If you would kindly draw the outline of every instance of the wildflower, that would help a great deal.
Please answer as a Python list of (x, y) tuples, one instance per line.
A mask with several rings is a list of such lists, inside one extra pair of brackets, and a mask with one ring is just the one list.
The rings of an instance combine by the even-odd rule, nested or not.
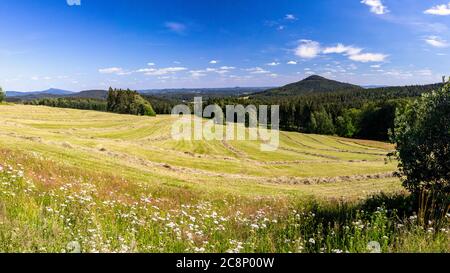
[(66, 248), (67, 248), (68, 253), (81, 253), (81, 247), (79, 243), (80, 242), (74, 241), (68, 243)]
[(381, 247), (380, 243), (376, 241), (371, 241), (373, 242), (369, 242), (367, 246), (367, 251), (368, 249), (369, 253), (381, 253)]
[(201, 248), (196, 247), (194, 250), (196, 251), (194, 252), (205, 252), (205, 248), (201, 247)]

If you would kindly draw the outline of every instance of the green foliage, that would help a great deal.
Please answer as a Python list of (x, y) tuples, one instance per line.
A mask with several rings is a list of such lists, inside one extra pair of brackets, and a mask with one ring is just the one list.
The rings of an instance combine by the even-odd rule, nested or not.
[(85, 110), (106, 111), (107, 109), (107, 105), (105, 101), (96, 99), (71, 98), (70, 98), (47, 98), (43, 99), (34, 100), (29, 102), (24, 102), (24, 104), (29, 105), (42, 105), (52, 107), (65, 108)]
[(331, 116), (323, 109), (321, 111), (317, 111), (312, 113), (311, 115), (310, 124), (310, 129), (309, 129), (311, 133), (330, 135), (334, 134), (335, 130)]
[(397, 145), (397, 155), (400, 162), (399, 167), (400, 173), (404, 178), (404, 186), (413, 193), (418, 194), (423, 191), (431, 191), (435, 193), (450, 194), (450, 80), (440, 89), (431, 93), (422, 95), (423, 96), (405, 107), (404, 111), (397, 111), (397, 116), (395, 120), (395, 127), (392, 136), (392, 141)]
[(138, 92), (129, 90), (120, 90), (110, 88), (108, 93), (107, 102), (107, 111), (122, 114), (127, 114), (149, 116), (157, 116), (151, 104), (146, 100), (140, 96)]
[(5, 100), (6, 96), (6, 95), (2, 88), (0, 86), (0, 103), (1, 103)]
[(352, 137), (356, 134), (357, 130), (355, 126), (355, 118), (351, 116), (351, 111), (349, 110), (345, 110), (342, 116), (337, 117), (336, 122), (336, 132), (339, 136), (348, 137)]
[(0, 228), (0, 252), (5, 253), (27, 252), (40, 253), (81, 252), (86, 253), (109, 252), (130, 253), (202, 253), (339, 253), (448, 252), (450, 238), (447, 233), (450, 222), (448, 215), (440, 221), (423, 226), (417, 217), (399, 214), (396, 209), (390, 210), (373, 198), (356, 205), (346, 202), (318, 202), (312, 199), (302, 203), (293, 202), (284, 208), (274, 210), (273, 203), (259, 199), (251, 200), (239, 198), (238, 201), (225, 197), (218, 201), (192, 200), (188, 203), (169, 202), (166, 198), (154, 197), (147, 187), (138, 187), (134, 184), (123, 186), (116, 185), (114, 191), (107, 191), (92, 178), (50, 187), (41, 181), (36, 182), (27, 178), (24, 170), (18, 170), (12, 166), (1, 166), (0, 171), (0, 199), (2, 203), (2, 224)]
[(393, 129), (396, 109), (402, 107), (414, 98), (440, 87), (440, 84), (364, 89), (357, 86), (337, 82), (314, 76), (294, 84), (260, 93), (254, 94), (246, 98), (211, 98), (207, 104), (216, 104), (224, 108), (224, 105), (236, 104), (249, 105), (280, 105), (280, 129), (288, 131), (307, 132), (305, 133), (316, 132), (317, 121), (316, 112), (326, 111), (336, 129), (332, 131), (328, 119), (323, 114), (319, 114), (326, 125), (327, 129), (318, 131), (329, 133), (333, 131), (340, 136), (380, 140), (389, 140), (388, 132)]

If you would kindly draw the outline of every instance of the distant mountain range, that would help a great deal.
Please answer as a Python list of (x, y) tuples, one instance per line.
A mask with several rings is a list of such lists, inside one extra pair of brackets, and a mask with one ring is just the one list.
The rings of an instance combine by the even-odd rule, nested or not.
[[(139, 90), (138, 92), (144, 95), (163, 97), (167, 98), (190, 99), (195, 96), (212, 97), (219, 97), (238, 96), (247, 95), (267, 90), (270, 87), (234, 87), (232, 88), (200, 88), (196, 89), (192, 88), (186, 89), (159, 89)], [(45, 98), (60, 98), (58, 97), (77, 98), (107, 99), (108, 90), (89, 90), (78, 92), (74, 92), (57, 89), (50, 89), (42, 91), (25, 92), (9, 91), (5, 92), (9, 101), (27, 101)]]
[[(424, 90), (431, 90), (438, 85), (423, 85), (396, 87), (377, 85), (366, 86), (362, 87), (357, 85), (331, 80), (317, 75), (314, 75), (295, 83), (289, 84), (285, 86), (276, 88), (262, 87), (245, 87), (223, 88), (196, 88), (174, 89), (160, 89), (138, 90), (143, 96), (180, 101), (187, 101), (192, 100), (195, 96), (200, 96), (206, 99), (211, 98), (236, 97), (265, 98), (274, 97), (294, 97), (306, 95), (325, 93), (345, 92), (356, 93), (363, 91), (380, 93), (377, 91), (390, 92), (397, 92), (400, 90), (414, 90), (416, 96)], [(58, 89), (49, 89), (44, 91), (24, 92), (6, 91), (8, 101), (27, 101), (45, 98), (85, 98), (105, 100), (109, 92), (105, 90), (89, 90), (78, 92), (74, 92)]]
[(44, 94), (53, 95), (69, 95), (75, 92), (60, 89), (56, 89), (52, 88), (47, 90), (41, 91), (24, 92), (12, 91), (6, 91), (6, 96), (9, 97), (20, 97), (32, 95), (40, 95)]

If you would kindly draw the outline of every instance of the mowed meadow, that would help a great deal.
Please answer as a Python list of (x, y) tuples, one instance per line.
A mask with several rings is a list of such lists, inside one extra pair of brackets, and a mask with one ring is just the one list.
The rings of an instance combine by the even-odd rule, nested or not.
[[(395, 149), (392, 145), (380, 142), (286, 132), (280, 132), (280, 148), (274, 152), (261, 152), (259, 141), (176, 141), (171, 138), (171, 128), (176, 119), (170, 116), (143, 117), (88, 111), (31, 106), (3, 104), (0, 108), (0, 252), (326, 252), (366, 252), (375, 251), (392, 252), (449, 252), (448, 214), (438, 223), (426, 222), (413, 212), (418, 210), (403, 189), (399, 178), (394, 176), (398, 162), (386, 156)], [(403, 207), (405, 211), (398, 211), (394, 208)]]

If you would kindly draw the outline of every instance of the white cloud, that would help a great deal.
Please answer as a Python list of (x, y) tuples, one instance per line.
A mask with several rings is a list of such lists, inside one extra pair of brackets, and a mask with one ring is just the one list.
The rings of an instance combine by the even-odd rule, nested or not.
[(374, 68), (381, 68), (381, 65), (372, 65), (369, 67)]
[(296, 16), (292, 14), (287, 14), (285, 17), (286, 20), (297, 20)]
[(307, 58), (311, 59), (316, 57), (320, 54), (341, 54), (348, 57), (350, 60), (360, 62), (381, 62), (385, 60), (388, 56), (388, 55), (377, 53), (363, 53), (363, 50), (364, 49), (352, 46), (347, 46), (340, 43), (335, 46), (331, 47), (322, 48), (319, 42), (308, 40), (302, 40), (300, 46), (296, 50), (296, 55), (303, 58)]
[[(188, 69), (184, 67), (168, 67), (166, 68), (143, 68), (135, 71), (135, 72), (140, 73), (144, 73), (145, 75), (154, 76), (159, 76), (163, 75), (172, 74), (179, 72), (185, 71)], [(123, 75), (123, 71), (118, 73), (122, 73)]]
[(449, 46), (449, 44), (444, 40), (437, 36), (430, 36), (425, 39), (425, 41), (426, 43), (434, 47), (440, 48), (444, 48)]
[(271, 72), (264, 69), (260, 67), (256, 67), (254, 68), (250, 68), (245, 70), (249, 72), (252, 74), (267, 74), (271, 73)]
[(272, 62), (267, 64), (269, 66), (277, 66), (281, 64), (278, 62)]
[(310, 40), (301, 40), (300, 45), (296, 48), (295, 53), (298, 56), (305, 59), (311, 59), (317, 57), (320, 53), (321, 49), (320, 48), (320, 44), (317, 42)]
[(235, 67), (227, 66), (223, 66), (218, 69), (216, 68), (208, 68), (200, 70), (193, 70), (189, 71), (189, 72), (193, 78), (197, 78), (207, 76), (207, 73), (216, 73), (222, 75), (222, 76), (228, 73), (230, 73), (230, 71), (236, 69)]
[(184, 67), (166, 67), (168, 68), (150, 69), (150, 71), (145, 72), (145, 75), (154, 76), (159, 76), (164, 75), (171, 74), (179, 72), (185, 71), (188, 69)]
[(424, 69), (416, 71), (416, 75), (417, 74), (420, 76), (433, 76), (433, 71), (429, 69)]
[(151, 66), (155, 66), (156, 64), (152, 62), (150, 62), (146, 65)]
[(207, 76), (204, 72), (206, 71), (203, 70), (192, 70), (188, 72), (192, 74), (190, 75), (194, 78), (198, 78), (202, 77)]
[(447, 16), (450, 15), (450, 4), (449, 2), (446, 6), (445, 4), (435, 6), (423, 12), (426, 14), (443, 16)]
[(362, 54), (351, 55), (350, 54), (349, 59), (354, 61), (366, 63), (367, 62), (383, 62), (388, 56), (384, 54), (374, 53), (360, 53)]
[(371, 12), (376, 14), (381, 15), (388, 13), (389, 11), (386, 6), (384, 6), (381, 0), (362, 0), (361, 3), (366, 5), (370, 7)]
[(135, 72), (142, 73), (144, 73), (153, 72), (157, 70), (153, 68), (142, 68), (144, 69), (140, 69)]
[(224, 66), (220, 67), (220, 69), (225, 70), (232, 70), (236, 69), (236, 67), (228, 66)]
[(290, 61), (286, 63), (289, 65), (297, 65), (297, 62), (295, 61)]
[(184, 34), (187, 28), (184, 24), (176, 22), (166, 22), (165, 25), (165, 27), (169, 30), (178, 34)]
[(338, 54), (351, 55), (355, 55), (359, 54), (362, 50), (361, 48), (358, 48), (350, 46), (346, 46), (342, 44), (339, 44), (333, 47), (328, 47), (323, 50), (323, 53), (326, 54)]
[(214, 60), (212, 60), (208, 63), (212, 64), (216, 64), (220, 61)]
[(122, 68), (116, 67), (112, 67), (108, 68), (105, 68), (99, 69), (99, 73), (104, 74), (119, 74), (124, 73), (124, 70)]
[(81, 6), (81, 0), (66, 0), (67, 4), (70, 6)]

